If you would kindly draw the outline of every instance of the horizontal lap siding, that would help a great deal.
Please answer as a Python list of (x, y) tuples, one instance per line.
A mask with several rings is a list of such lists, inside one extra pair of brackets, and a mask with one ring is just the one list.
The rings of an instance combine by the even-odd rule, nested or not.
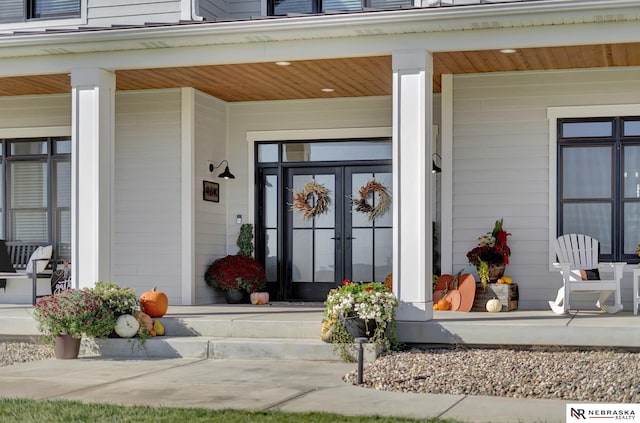
[(71, 126), (71, 94), (65, 94), (63, 95), (48, 95), (28, 96), (0, 97), (0, 129), (5, 128), (30, 128), (56, 126)]
[(143, 24), (147, 22), (178, 22), (181, 18), (181, 0), (150, 1), (98, 0), (88, 0), (87, 13), (88, 21), (87, 26), (108, 26), (118, 24)]
[(116, 93), (115, 180), (113, 282), (136, 289), (138, 295), (156, 286), (168, 295), (170, 304), (181, 304), (181, 215), (180, 96), (180, 90), (165, 90), (123, 93)]
[[(476, 273), (466, 260), (466, 252), (477, 244), (477, 237), (492, 229), (496, 219), (504, 218), (505, 229), (512, 234), (509, 243), (512, 249), (511, 263), (506, 271), (520, 286), (520, 307), (524, 309), (548, 309), (547, 301), (554, 298), (561, 281), (558, 274), (548, 271), (549, 238), (549, 144), (547, 107), (638, 103), (640, 92), (640, 72), (636, 69), (555, 72), (503, 73), (467, 75), (454, 77), (453, 206), (453, 270), (465, 269)], [(623, 282), (623, 298), (630, 299), (631, 282), (628, 274)], [(593, 302), (588, 300), (583, 306), (593, 308)], [(631, 301), (625, 301), (625, 309), (631, 309)]]

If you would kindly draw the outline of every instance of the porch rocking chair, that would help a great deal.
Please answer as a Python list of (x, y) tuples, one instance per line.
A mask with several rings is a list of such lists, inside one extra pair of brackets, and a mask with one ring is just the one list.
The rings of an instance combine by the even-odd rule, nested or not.
[[(563, 314), (568, 312), (570, 308), (570, 292), (601, 293), (595, 306), (611, 314), (619, 312), (623, 307), (621, 300), (621, 281), (626, 263), (622, 262), (612, 263), (598, 263), (599, 244), (597, 240), (583, 234), (567, 234), (556, 239), (554, 243), (555, 250), (559, 263), (560, 270), (563, 280), (563, 286), (559, 289), (555, 301), (548, 301), (552, 311), (558, 314)], [(613, 272), (613, 279), (603, 280), (598, 279), (594, 280), (584, 276), (589, 273), (596, 274), (596, 269), (606, 272)], [(614, 292), (614, 305), (605, 305), (606, 300)]]

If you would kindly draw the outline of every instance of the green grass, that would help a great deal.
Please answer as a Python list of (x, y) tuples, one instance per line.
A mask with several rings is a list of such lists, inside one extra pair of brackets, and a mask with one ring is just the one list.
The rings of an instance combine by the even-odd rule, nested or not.
[(261, 423), (265, 422), (290, 423), (306, 422), (323, 423), (334, 423), (338, 422), (353, 423), (377, 422), (382, 423), (410, 423), (414, 422), (439, 423), (455, 423), (455, 420), (445, 420), (437, 419), (421, 420), (397, 417), (345, 416), (327, 413), (290, 413), (275, 411), (212, 410), (199, 408), (179, 408), (140, 406), (122, 406), (106, 404), (87, 404), (75, 401), (58, 400), (54, 401), (40, 401), (21, 399), (0, 399), (0, 422), (30, 422), (39, 423), (58, 422), (63, 423), (86, 422), (96, 423), (103, 422), (167, 423), (182, 422), (196, 423), (200, 422), (215, 423)]

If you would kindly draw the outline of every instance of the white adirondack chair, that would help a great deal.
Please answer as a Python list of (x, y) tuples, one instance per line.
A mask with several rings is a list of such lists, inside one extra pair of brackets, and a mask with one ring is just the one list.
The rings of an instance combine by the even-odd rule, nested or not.
[[(558, 265), (563, 279), (563, 286), (559, 289), (555, 301), (548, 301), (551, 308), (556, 314), (565, 314), (570, 308), (571, 292), (595, 293), (601, 293), (595, 306), (609, 313), (616, 313), (623, 309), (621, 301), (621, 281), (626, 263), (622, 262), (614, 263), (598, 263), (599, 244), (597, 240), (583, 234), (567, 234), (556, 239), (554, 243), (555, 250), (559, 261)], [(604, 273), (613, 273), (613, 279), (599, 280), (582, 280), (579, 270), (588, 270), (597, 268)], [(606, 305), (605, 302), (612, 293), (614, 294), (614, 305)]]

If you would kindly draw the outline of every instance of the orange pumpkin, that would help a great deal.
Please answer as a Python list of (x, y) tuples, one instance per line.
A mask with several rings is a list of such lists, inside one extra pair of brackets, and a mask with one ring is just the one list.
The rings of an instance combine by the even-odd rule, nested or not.
[(142, 310), (151, 317), (154, 318), (163, 317), (166, 313), (168, 309), (168, 297), (164, 292), (158, 291), (155, 286), (151, 291), (143, 292), (139, 299)]
[(438, 310), (449, 310), (451, 307), (451, 303), (447, 300), (443, 298), (439, 300), (437, 304), (438, 306)]

